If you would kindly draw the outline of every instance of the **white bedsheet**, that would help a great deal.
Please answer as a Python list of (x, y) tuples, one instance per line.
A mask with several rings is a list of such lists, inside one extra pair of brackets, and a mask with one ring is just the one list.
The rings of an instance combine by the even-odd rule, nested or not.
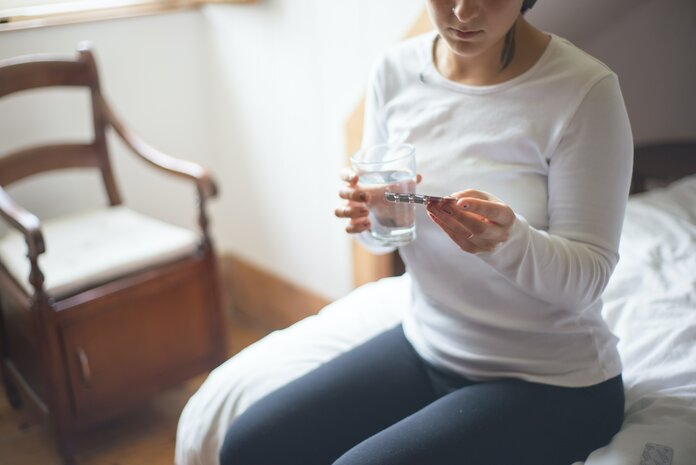
[[(654, 462), (663, 465), (696, 465), (696, 177), (691, 177), (660, 191), (655, 191), (630, 199), (621, 247), (621, 260), (605, 294), (605, 317), (620, 340), (619, 347), (624, 363), (624, 379), (626, 387), (626, 417), (622, 428), (609, 445), (592, 453), (584, 465), (639, 465), (646, 442), (670, 447), (673, 451), (672, 462)], [(219, 448), (230, 423), (255, 400), (381, 331), (399, 323), (408, 302), (410, 282), (408, 276), (386, 279), (361, 287), (342, 299), (328, 306), (319, 313), (281, 331), (277, 331), (249, 347), (213, 371), (182, 412), (178, 428), (175, 460), (177, 465), (217, 465)]]
[(619, 348), (624, 365), (624, 380), (626, 388), (626, 414), (623, 427), (609, 445), (592, 453), (585, 465), (639, 465), (647, 442), (669, 446), (673, 451), (671, 465), (696, 465), (696, 176), (672, 184), (668, 189), (654, 191), (635, 197), (629, 202), (622, 238), (620, 262), (604, 295), (604, 316), (616, 335), (620, 337)]

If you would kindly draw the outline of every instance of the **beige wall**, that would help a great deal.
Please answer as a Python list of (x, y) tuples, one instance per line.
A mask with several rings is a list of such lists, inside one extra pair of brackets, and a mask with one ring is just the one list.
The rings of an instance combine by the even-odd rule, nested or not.
[(239, 9), (211, 6), (204, 11), (211, 67), (210, 72), (217, 152), (220, 157), (218, 169), (225, 180), (226, 197), (218, 206), (217, 220), (223, 222), (226, 235), (219, 239), (224, 248), (285, 278), (331, 299), (349, 291), (352, 282), (349, 243), (341, 222), (332, 215), (338, 203), (339, 173), (345, 162), (344, 126), (348, 115), (360, 97), (372, 62), (384, 47), (398, 41), (421, 10), (421, 0), (287, 0), (260, 3), (253, 8)]
[(530, 20), (544, 29), (566, 37), (610, 66), (619, 77), (636, 141), (640, 142), (673, 137), (696, 137), (696, 0), (587, 0), (580, 2), (540, 0), (529, 14)]
[(631, 10), (602, 34), (588, 39), (584, 47), (610, 65), (618, 74), (629, 113), (635, 140), (641, 142), (667, 138), (696, 138), (696, 0), (650, 0)]

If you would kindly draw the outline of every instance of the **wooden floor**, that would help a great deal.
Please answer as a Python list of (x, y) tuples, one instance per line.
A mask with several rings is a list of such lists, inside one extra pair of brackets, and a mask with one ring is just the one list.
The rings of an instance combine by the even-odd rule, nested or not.
[[(179, 387), (168, 391), (136, 412), (104, 425), (82, 438), (77, 457), (77, 465), (173, 465), (176, 428), (179, 415), (187, 400), (205, 379), (203, 375)], [(34, 416), (25, 409), (15, 411), (9, 405), (1, 389), (0, 391), (0, 465), (61, 465), (61, 461), (55, 450), (48, 426), (42, 418)], [(265, 335), (268, 331), (242, 315), (234, 315), (228, 327), (229, 354), (233, 354)]]

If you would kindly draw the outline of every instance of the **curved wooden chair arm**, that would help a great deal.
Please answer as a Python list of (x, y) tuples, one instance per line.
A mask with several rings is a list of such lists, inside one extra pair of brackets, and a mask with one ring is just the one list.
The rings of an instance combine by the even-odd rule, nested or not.
[(207, 170), (196, 163), (176, 158), (159, 151), (147, 143), (124, 123), (115, 113), (102, 97), (101, 102), (103, 113), (108, 119), (109, 124), (114, 128), (116, 132), (135, 154), (153, 166), (166, 172), (195, 181), (201, 200), (214, 197), (218, 194), (218, 189)]
[(28, 246), (28, 251), (30, 258), (35, 257), (45, 252), (45, 246), (42, 233), (40, 220), (36, 216), (17, 204), (13, 200), (1, 186), (0, 189), (0, 215), (12, 226), (19, 231), (24, 236)]
[(43, 294), (43, 290), (44, 276), (39, 267), (38, 260), (38, 256), (46, 251), (40, 220), (33, 214), (15, 203), (12, 199), (2, 187), (0, 187), (0, 216), (4, 218), (11, 226), (18, 230), (24, 236), (28, 249), (27, 257), (30, 259), (30, 270), (29, 281), (35, 289), (37, 295)]

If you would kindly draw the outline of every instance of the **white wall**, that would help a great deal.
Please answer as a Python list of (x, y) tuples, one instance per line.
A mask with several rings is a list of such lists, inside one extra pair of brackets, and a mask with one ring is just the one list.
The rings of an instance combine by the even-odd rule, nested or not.
[[(194, 11), (0, 34), (0, 58), (36, 52), (71, 52), (78, 40), (89, 39), (95, 43), (105, 92), (122, 116), (155, 146), (174, 155), (210, 166), (220, 184), (222, 196), (212, 204), (212, 228), (219, 249), (242, 257), (327, 298), (339, 297), (351, 288), (350, 242), (332, 211), (337, 204), (338, 172), (345, 162), (344, 123), (362, 93), (370, 65), (383, 49), (399, 39), (421, 11), (423, 0), (263, 0), (251, 5), (217, 5)], [(637, 140), (666, 136), (696, 136), (696, 104), (692, 88), (696, 75), (693, 45), (696, 41), (696, 1), (683, 0), (613, 0), (610, 6), (603, 0), (588, 0), (570, 16), (567, 1), (540, 0), (529, 18), (551, 32), (567, 36), (609, 64), (620, 77)], [(140, 164), (115, 143), (113, 154), (127, 204), (177, 224), (193, 226), (195, 221), (192, 191), (184, 182), (168, 180)], [(80, 136), (86, 133), (71, 121), (85, 101), (84, 95), (68, 109), (58, 104), (75, 95), (60, 93), (46, 113), (20, 106), (16, 99), (0, 103), (0, 155), (9, 148), (9, 139), (32, 140), (27, 123), (37, 121), (46, 135), (65, 130)], [(104, 203), (98, 179), (72, 173), (50, 181), (60, 184), (61, 197), (51, 197), (50, 209), (37, 207), (44, 192), (29, 181), (11, 191), (23, 204), (47, 217), (71, 208)], [(162, 197), (172, 200), (175, 207), (163, 206)]]
[(210, 69), (209, 81), (215, 126), (215, 151), (220, 158), (217, 168), (224, 192), (223, 201), (217, 205), (215, 219), (223, 225), (219, 242), (224, 248), (292, 281), (329, 298), (336, 298), (351, 289), (352, 274), (348, 236), (343, 232), (343, 224), (332, 215), (338, 204), (339, 172), (346, 162), (344, 133), (347, 117), (359, 100), (371, 65), (379, 52), (402, 37), (420, 12), (422, 0), (277, 0), (263, 1), (250, 7), (210, 6), (205, 9)]
[[(208, 129), (210, 125), (209, 101), (204, 97), (203, 62), (201, 58), (203, 22), (199, 12), (188, 12), (0, 33), (0, 58), (36, 53), (73, 54), (78, 41), (88, 39), (93, 42), (101, 77), (102, 90), (117, 112), (150, 143), (160, 150), (208, 165), (212, 163)], [(24, 144), (49, 143), (65, 135), (87, 141), (91, 136), (87, 91), (75, 89), (30, 91), (0, 100), (0, 154)], [(136, 209), (184, 226), (194, 226), (196, 220), (191, 187), (179, 180), (172, 180), (144, 165), (113, 137), (110, 141), (117, 179), (126, 203)], [(72, 170), (64, 173), (33, 178), (9, 187), (15, 199), (42, 218), (48, 218), (77, 209), (104, 205), (107, 200), (97, 173)], [(163, 206), (163, 198), (183, 207)]]

